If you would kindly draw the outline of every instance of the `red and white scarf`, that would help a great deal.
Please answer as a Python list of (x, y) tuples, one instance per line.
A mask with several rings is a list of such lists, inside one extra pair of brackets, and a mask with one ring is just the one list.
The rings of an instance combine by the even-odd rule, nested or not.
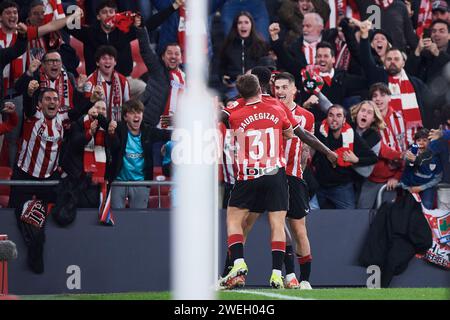
[(179, 20), (177, 37), (178, 43), (179, 44), (182, 51), (183, 52), (185, 51), (185, 47), (186, 29), (186, 10), (184, 5), (182, 5), (178, 10), (179, 16)]
[(375, 4), (379, 6), (384, 10), (388, 8), (390, 6), (391, 6), (394, 1), (395, 0), (375, 0)]
[(330, 9), (329, 28), (337, 28), (339, 19), (340, 17), (344, 17), (353, 18), (359, 20), (361, 20), (357, 5), (355, 0), (332, 0), (334, 1), (329, 1)]
[[(344, 160), (343, 157), (344, 152), (349, 151), (353, 151), (354, 139), (354, 130), (349, 124), (345, 122), (341, 130), (342, 142), (342, 147), (335, 150), (333, 150), (338, 156), (337, 164), (342, 167), (347, 167), (353, 164)], [(323, 120), (319, 130), (322, 135), (327, 138), (329, 133), (329, 126), (326, 120)]]
[(112, 80), (110, 92), (108, 94), (108, 86), (106, 82), (101, 74), (98, 69), (89, 76), (87, 84), (85, 91), (92, 94), (93, 87), (97, 85), (102, 86), (105, 96), (105, 101), (107, 108), (107, 112), (108, 118), (118, 122), (122, 120), (121, 107), (124, 102), (129, 99), (129, 92), (128, 85), (126, 77), (122, 75), (115, 70), (112, 75)]
[(388, 85), (391, 92), (392, 93), (390, 106), (396, 111), (401, 112), (406, 124), (406, 129), (414, 127), (422, 126), (422, 120), (421, 115), (414, 88), (405, 71), (402, 69), (399, 76), (388, 76)]
[(332, 80), (334, 76), (335, 72), (335, 71), (333, 68), (331, 71), (326, 73), (322, 72), (319, 73), (320, 76), (329, 87), (332, 85)]
[(62, 112), (67, 112), (74, 107), (73, 102), (73, 88), (72, 84), (69, 80), (68, 74), (63, 69), (57, 79), (53, 81), (49, 79), (47, 75), (41, 69), (40, 74), (40, 88), (51, 88), (55, 89), (58, 93), (60, 100), (60, 105), (59, 112), (64, 113)]
[(418, 37), (422, 37), (425, 28), (427, 28), (431, 25), (432, 19), (432, 1), (428, 0), (421, 0), (420, 6), (417, 23), (416, 33)]
[(90, 115), (85, 115), (83, 119), (83, 123), (85, 135), (89, 142), (84, 149), (84, 155), (83, 159), (84, 171), (86, 173), (92, 174), (92, 182), (95, 184), (101, 184), (105, 182), (106, 160), (105, 137), (105, 132), (100, 126), (93, 137), (90, 130), (92, 121), (89, 116)]
[(90, 129), (92, 121), (88, 115), (85, 115), (83, 119), (83, 124), (86, 138), (90, 141), (87, 144), (84, 149), (84, 155), (83, 160), (84, 172), (91, 175), (92, 184), (100, 184), (100, 204), (98, 217), (101, 224), (108, 225), (114, 225), (114, 218), (111, 211), (111, 189), (105, 179), (106, 165), (105, 131), (100, 126), (93, 137), (91, 134)]
[[(166, 102), (165, 110), (162, 115), (173, 115), (176, 111), (178, 105), (181, 100), (181, 96), (183, 95), (185, 88), (185, 73), (180, 69), (178, 68), (173, 70), (169, 70), (170, 84), (170, 90), (168, 98)], [(159, 123), (157, 127), (161, 128), (161, 123)]]
[(336, 42), (335, 40), (336, 48), (336, 61), (334, 67), (337, 69), (343, 70), (347, 71), (349, 67), (350, 63), (351, 56), (350, 52), (346, 43), (338, 37), (336, 37)]

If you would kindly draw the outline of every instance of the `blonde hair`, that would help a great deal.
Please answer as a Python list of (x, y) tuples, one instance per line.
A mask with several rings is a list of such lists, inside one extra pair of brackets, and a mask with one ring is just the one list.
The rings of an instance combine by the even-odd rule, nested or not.
[(365, 100), (355, 105), (350, 109), (351, 117), (352, 121), (357, 125), (356, 120), (357, 115), (359, 112), (362, 106), (367, 104), (371, 106), (374, 112), (374, 120), (372, 124), (371, 123), (371, 128), (375, 129), (376, 130), (383, 130), (387, 127), (385, 123), (382, 115), (378, 108), (373, 101), (367, 100)]

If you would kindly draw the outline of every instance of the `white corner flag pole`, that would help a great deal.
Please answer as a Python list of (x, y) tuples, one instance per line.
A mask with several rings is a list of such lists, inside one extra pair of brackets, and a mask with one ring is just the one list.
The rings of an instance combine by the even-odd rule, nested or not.
[(214, 283), (213, 279), (216, 274), (214, 267), (215, 238), (214, 216), (218, 211), (214, 193), (217, 183), (215, 174), (217, 170), (216, 131), (216, 115), (212, 98), (208, 93), (206, 79), (208, 73), (206, 28), (207, 24), (207, 0), (187, 0), (186, 45), (186, 87), (181, 102), (175, 114), (175, 120), (174, 145), (172, 159), (175, 166), (175, 188), (171, 221), (171, 282), (173, 298), (181, 300), (206, 300), (215, 298)]

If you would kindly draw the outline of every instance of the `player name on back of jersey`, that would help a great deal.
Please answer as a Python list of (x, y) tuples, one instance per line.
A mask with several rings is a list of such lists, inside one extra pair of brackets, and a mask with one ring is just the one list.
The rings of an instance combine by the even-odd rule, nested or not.
[(260, 120), (269, 120), (276, 124), (279, 122), (279, 118), (276, 116), (268, 112), (259, 112), (261, 113), (256, 113), (245, 118), (241, 123), (239, 127), (240, 129), (245, 130), (246, 127), (255, 121)]

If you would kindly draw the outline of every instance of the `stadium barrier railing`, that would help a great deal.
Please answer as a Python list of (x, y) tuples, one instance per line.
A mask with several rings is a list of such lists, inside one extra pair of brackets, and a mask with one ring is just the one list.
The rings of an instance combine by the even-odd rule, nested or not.
[[(141, 187), (145, 186), (152, 187), (158, 187), (158, 208), (161, 208), (161, 187), (166, 186), (171, 187), (175, 185), (173, 181), (161, 181), (145, 180), (143, 181), (116, 181), (112, 182), (111, 186), (128, 186)], [(59, 184), (60, 180), (39, 181), (27, 180), (10, 180), (0, 179), (0, 185), (13, 186), (37, 186), (35, 187), (44, 186), (55, 186)]]
[[(383, 197), (385, 190), (386, 192), (387, 184), (384, 184), (380, 189), (377, 195), (376, 207), (377, 211), (381, 206), (383, 202)], [(438, 194), (437, 192), (438, 200), (439, 198), (439, 190), (444, 190), (450, 193), (450, 183), (441, 183), (437, 185)]]

